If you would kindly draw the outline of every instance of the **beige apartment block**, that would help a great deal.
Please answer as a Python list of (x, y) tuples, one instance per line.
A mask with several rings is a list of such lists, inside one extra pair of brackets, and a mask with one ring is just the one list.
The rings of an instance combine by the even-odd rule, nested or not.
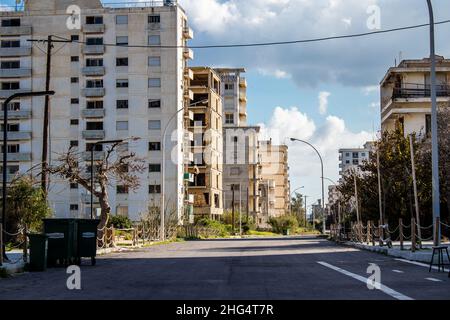
[[(240, 209), (241, 214), (252, 216), (256, 220), (261, 213), (259, 205), (259, 188), (261, 180), (261, 166), (259, 154), (259, 137), (260, 127), (243, 126), (241, 127), (228, 127), (224, 128), (224, 176), (223, 180), (224, 210), (231, 212), (234, 204), (235, 211)], [(233, 187), (234, 189), (234, 198), (233, 195)]]
[(268, 220), (272, 217), (278, 217), (287, 214), (289, 211), (290, 197), (290, 187), (288, 159), (288, 147), (285, 145), (273, 145), (271, 140), (260, 142), (260, 159), (262, 168), (261, 175), (262, 180), (260, 184), (260, 199), (261, 215), (258, 219), (258, 224), (262, 226), (267, 226)]
[[(186, 14), (180, 6), (172, 1), (136, 2), (131, 6), (123, 4), (103, 4), (98, 0), (28, 0), (20, 11), (0, 11), (1, 26), (0, 31), (0, 100), (4, 101), (11, 93), (30, 90), (40, 91), (45, 89), (46, 62), (46, 43), (29, 43), (27, 39), (47, 39), (49, 34), (73, 41), (72, 43), (54, 43), (51, 68), (51, 89), (57, 93), (50, 99), (50, 129), (49, 156), (50, 164), (55, 164), (58, 156), (73, 146), (88, 156), (93, 144), (97, 141), (138, 137), (138, 141), (129, 143), (127, 147), (145, 160), (149, 170), (140, 175), (141, 187), (134, 193), (112, 183), (109, 191), (113, 214), (127, 215), (137, 221), (140, 213), (146, 212), (150, 201), (160, 205), (162, 153), (165, 149), (166, 167), (165, 191), (168, 207), (180, 217), (183, 213), (184, 203), (184, 190), (183, 145), (177, 141), (183, 141), (184, 113), (178, 111), (190, 103), (191, 96), (186, 93), (185, 81), (191, 74), (185, 69), (187, 61), (193, 58), (192, 50), (183, 48), (194, 35), (188, 26)], [(39, 164), (41, 160), (44, 98), (22, 98), (13, 102), (10, 118), (11, 156), (7, 170), (12, 174), (19, 172), (24, 173)], [(59, 217), (85, 217), (89, 211), (89, 193), (52, 175), (49, 186), (49, 200), (55, 215)], [(101, 157), (104, 150), (100, 147), (95, 149), (95, 157)], [(166, 126), (168, 134), (164, 142), (161, 135)], [(38, 168), (32, 172), (38, 174)]]
[[(427, 134), (431, 131), (431, 80), (430, 73), (431, 65), (429, 57), (421, 60), (402, 60), (398, 66), (389, 69), (380, 84), (381, 90), (381, 115), (382, 131), (391, 131), (398, 128), (406, 135), (413, 133), (423, 136)], [(440, 56), (436, 56), (437, 62), (436, 66), (437, 78), (437, 97), (438, 105), (447, 105), (450, 101), (450, 60)]]
[(188, 193), (194, 197), (193, 206), (193, 212), (196, 217), (209, 217), (213, 219), (218, 219), (223, 213), (223, 197), (222, 193), (223, 165), (222, 108), (221, 85), (220, 77), (213, 69), (206, 67), (190, 67), (194, 77), (190, 82), (190, 87), (193, 97), (192, 101), (189, 107), (190, 117), (189, 131), (192, 136), (191, 148), (190, 149), (193, 156), (189, 167), (190, 181), (188, 189)]

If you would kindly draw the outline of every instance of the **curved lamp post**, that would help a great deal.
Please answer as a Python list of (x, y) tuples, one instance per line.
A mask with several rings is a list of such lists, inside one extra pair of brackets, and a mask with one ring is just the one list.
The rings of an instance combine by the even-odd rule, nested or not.
[(326, 222), (324, 206), (324, 169), (323, 160), (321, 155), (317, 149), (310, 143), (306, 141), (299, 139), (294, 138), (290, 138), (291, 141), (296, 142), (294, 141), (301, 142), (308, 145), (312, 148), (314, 149), (314, 150), (317, 154), (320, 160), (321, 166), (321, 176), (322, 196), (322, 206), (323, 224), (323, 232), (325, 235), (326, 229)]

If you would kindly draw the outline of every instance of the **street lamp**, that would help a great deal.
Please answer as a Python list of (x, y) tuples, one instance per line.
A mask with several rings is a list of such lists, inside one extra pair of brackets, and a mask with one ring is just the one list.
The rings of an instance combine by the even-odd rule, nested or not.
[(16, 93), (10, 96), (4, 101), (3, 106), (3, 146), (3, 171), (2, 194), (2, 219), (0, 225), (0, 247), (2, 252), (0, 255), (0, 265), (2, 265), (3, 259), (7, 260), (5, 246), (3, 242), (3, 230), (7, 231), (5, 226), (6, 216), (6, 212), (7, 190), (7, 155), (8, 151), (7, 144), (8, 140), (7, 136), (8, 116), (8, 105), (13, 99), (25, 97), (46, 96), (53, 95), (56, 93), (53, 91), (37, 91), (35, 92), (26, 92)]
[[(430, 49), (431, 71), (431, 100), (432, 106), (431, 125), (432, 147), (432, 192), (433, 214), (433, 222), (440, 218), (440, 197), (439, 174), (439, 155), (438, 134), (437, 111), (436, 79), (436, 68), (435, 45), (434, 16), (432, 4), (431, 0), (427, 0), (427, 2), (430, 20)], [(434, 245), (440, 245), (441, 239), (441, 231), (440, 224), (433, 223), (434, 226)]]
[(93, 208), (94, 182), (94, 153), (95, 147), (98, 145), (113, 144), (119, 144), (123, 142), (125, 140), (106, 140), (104, 141), (99, 141), (93, 144), (91, 148), (91, 175), (91, 180), (90, 209), (90, 214), (92, 220), (93, 218)]
[[(161, 149), (162, 153), (162, 170), (161, 176), (162, 174), (161, 185), (161, 196), (160, 217), (160, 231), (161, 241), (165, 241), (165, 166), (165, 146), (167, 131), (169, 126), (174, 119), (178, 114), (187, 108), (183, 107), (176, 111), (171, 117), (168, 121), (165, 127), (163, 132)], [(208, 98), (194, 103), (189, 105), (189, 107), (206, 102), (209, 102)]]
[(317, 154), (320, 160), (321, 166), (321, 177), (322, 197), (322, 206), (323, 224), (323, 232), (325, 235), (326, 229), (326, 223), (324, 205), (324, 169), (323, 160), (321, 155), (319, 152), (313, 145), (306, 141), (299, 139), (294, 138), (290, 138), (291, 141), (293, 142), (298, 141), (296, 142), (301, 142), (308, 145), (312, 148), (314, 149), (314, 150)]

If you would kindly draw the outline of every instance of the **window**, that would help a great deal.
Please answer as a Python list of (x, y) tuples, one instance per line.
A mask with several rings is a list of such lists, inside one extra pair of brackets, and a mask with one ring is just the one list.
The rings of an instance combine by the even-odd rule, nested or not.
[(218, 194), (214, 194), (214, 200), (215, 208), (220, 208), (220, 198)]
[(78, 41), (79, 40), (79, 36), (77, 35), (71, 35), (71, 41)]
[(79, 82), (79, 78), (77, 77), (72, 77), (71, 79), (71, 83), (78, 83)]
[(86, 125), (86, 130), (103, 130), (103, 122), (87, 122)]
[(79, 120), (77, 119), (71, 119), (70, 121), (70, 125), (78, 125), (79, 124)]
[(161, 79), (159, 78), (150, 78), (148, 82), (149, 82), (149, 87), (152, 88), (157, 88), (161, 87)]
[(79, 61), (79, 57), (77, 56), (71, 56), (71, 62), (78, 62)]
[(128, 100), (118, 100), (117, 99), (116, 104), (117, 109), (128, 109)]
[(121, 216), (128, 217), (128, 206), (118, 206), (117, 209), (117, 213), (116, 211), (117, 216)]
[(102, 144), (90, 143), (86, 143), (86, 151), (90, 152), (92, 151), (96, 152), (100, 152), (103, 151), (103, 146)]
[(87, 109), (103, 109), (103, 101), (101, 100), (98, 100), (94, 101), (87, 101)]
[(154, 99), (156, 100), (149, 100), (148, 107), (151, 108), (161, 108), (161, 100), (157, 99), (159, 100)]
[(72, 98), (71, 100), (71, 104), (79, 104), (79, 99), (77, 98)]
[(193, 127), (204, 126), (205, 124), (206, 117), (204, 113), (195, 113), (194, 115), (194, 119), (190, 121), (192, 122), (189, 124)]
[(70, 147), (78, 147), (79, 143), (77, 140), (71, 140), (70, 143)]
[[(20, 111), (20, 102), (10, 102), (8, 105), (8, 111)], [(5, 105), (1, 104), (1, 111), (4, 111), (4, 106)]]
[(225, 90), (234, 90), (234, 84), (225, 84)]
[(128, 130), (128, 121), (117, 121), (116, 124), (116, 130), (120, 131), (124, 131)]
[(190, 182), (190, 186), (193, 187), (205, 187), (206, 185), (206, 174), (204, 173), (200, 173), (194, 176), (194, 182)]
[(128, 58), (117, 58), (116, 61), (116, 66), (128, 66)]
[(358, 158), (359, 156), (358, 152), (353, 152), (352, 154), (352, 158)]
[(361, 153), (361, 157), (366, 157), (366, 153), (362, 152), (364, 153)]
[(86, 24), (103, 24), (103, 17), (101, 16), (87, 16), (86, 19)]
[(103, 66), (103, 59), (86, 59), (86, 66), (89, 67), (94, 67)]
[(350, 164), (350, 160), (346, 160), (346, 164)]
[(116, 24), (120, 25), (123, 24), (128, 24), (128, 16), (126, 15), (117, 15), (116, 18)]
[(149, 172), (152, 173), (157, 173), (161, 172), (161, 164), (149, 164)]
[(161, 128), (161, 121), (159, 120), (149, 120), (148, 123), (148, 129), (151, 130), (160, 130)]
[(426, 135), (430, 135), (431, 133), (431, 115), (427, 114), (426, 116), (425, 114), (425, 129)]
[(149, 185), (149, 193), (152, 194), (160, 194), (161, 192), (161, 185)]
[(17, 18), (13, 18), (11, 19), (6, 19), (2, 20), (2, 22), (1, 26), (4, 27), (13, 27), (20, 26), (21, 24), (21, 20)]
[(97, 79), (93, 80), (87, 80), (86, 83), (86, 87), (89, 88), (103, 88), (103, 80), (101, 79)]
[(2, 40), (1, 43), (1, 47), (4, 48), (16, 48), (20, 47), (20, 41), (18, 40)]
[(78, 211), (78, 204), (70, 204), (70, 211)]
[(116, 88), (128, 88), (128, 79), (117, 79), (116, 82)]
[(230, 175), (234, 175), (235, 176), (240, 174), (240, 169), (238, 168), (231, 168), (230, 171)]
[(345, 154), (347, 158), (348, 157), (350, 156), (350, 153), (347, 153)]
[(124, 46), (128, 45), (128, 36), (117, 36), (116, 39), (116, 44), (119, 45), (126, 45)]
[(159, 35), (150, 35), (148, 38), (148, 44), (151, 45), (159, 45), (161, 44), (161, 40)]
[(234, 114), (230, 113), (226, 113), (228, 114), (225, 114), (225, 123), (228, 124), (234, 124)]
[[(19, 153), (20, 151), (20, 146), (19, 144), (16, 144), (12, 145), (7, 145), (7, 149), (8, 153)], [(2, 144), (1, 148), (1, 152), (4, 153), (4, 147)]]
[(151, 66), (160, 66), (161, 64), (161, 58), (159, 57), (149, 57), (148, 61), (148, 65)]
[(353, 165), (358, 165), (359, 163), (360, 162), (356, 159), (353, 160)]
[(3, 82), (1, 85), (1, 89), (4, 90), (15, 90), (20, 89), (20, 82)]
[(1, 64), (1, 69), (16, 69), (20, 68), (20, 61), (2, 61)]
[(209, 206), (210, 202), (210, 197), (209, 193), (204, 193), (203, 196), (204, 196), (204, 200), (205, 204)]
[(160, 15), (149, 15), (148, 18), (148, 23), (160, 23)]
[(87, 38), (86, 40), (86, 44), (89, 45), (103, 45), (103, 38), (101, 37), (97, 37), (93, 38)]
[(116, 193), (119, 194), (128, 194), (129, 190), (129, 188), (127, 186), (119, 185), (117, 186), (116, 187)]
[(78, 189), (78, 184), (76, 183), (70, 183), (70, 189)]
[(149, 142), (149, 151), (160, 151), (161, 149), (161, 143), (159, 142)]

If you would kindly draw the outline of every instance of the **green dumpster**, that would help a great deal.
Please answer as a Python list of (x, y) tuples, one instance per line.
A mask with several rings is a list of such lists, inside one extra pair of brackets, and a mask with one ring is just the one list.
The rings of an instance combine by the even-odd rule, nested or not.
[(48, 238), (48, 253), (47, 262), (48, 266), (55, 266), (58, 264), (67, 266), (76, 260), (77, 250), (76, 243), (77, 227), (76, 219), (44, 219), (44, 231)]
[(30, 242), (30, 260), (29, 267), (30, 271), (45, 271), (47, 266), (47, 252), (48, 246), (47, 235), (43, 234), (28, 234)]
[(93, 219), (77, 219), (77, 247), (78, 251), (77, 253), (78, 263), (81, 264), (81, 258), (86, 257), (91, 258), (91, 264), (95, 265), (96, 261), (97, 243), (97, 234), (98, 226), (101, 220)]

